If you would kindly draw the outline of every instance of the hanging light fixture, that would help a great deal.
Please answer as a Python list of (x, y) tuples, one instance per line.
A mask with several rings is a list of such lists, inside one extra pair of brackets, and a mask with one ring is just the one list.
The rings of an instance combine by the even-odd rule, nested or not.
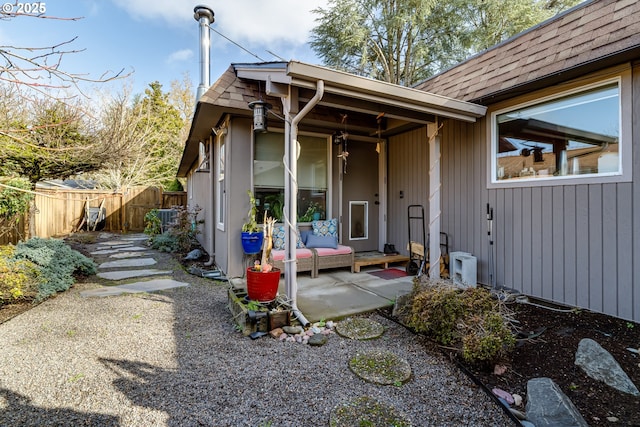
[(267, 116), (268, 110), (272, 109), (272, 105), (268, 103), (261, 100), (249, 102), (248, 106), (253, 110), (253, 128), (254, 132), (267, 132)]

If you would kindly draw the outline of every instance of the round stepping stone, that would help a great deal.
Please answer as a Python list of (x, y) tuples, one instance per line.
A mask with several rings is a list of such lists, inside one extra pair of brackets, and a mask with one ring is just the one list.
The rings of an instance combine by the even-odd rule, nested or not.
[(410, 427), (411, 423), (399, 413), (394, 407), (380, 402), (370, 397), (364, 396), (352, 400), (349, 402), (335, 406), (332, 410), (330, 416), (330, 427), (374, 426), (387, 426)]
[(359, 353), (349, 361), (349, 367), (352, 372), (364, 380), (373, 383), (383, 385), (400, 385), (408, 380), (411, 375), (411, 369), (409, 363), (404, 359), (390, 352), (381, 350), (373, 350), (362, 353)]
[(337, 323), (336, 328), (336, 332), (342, 336), (350, 339), (365, 340), (372, 339), (380, 337), (384, 332), (384, 327), (379, 323), (366, 318), (357, 318), (349, 318)]

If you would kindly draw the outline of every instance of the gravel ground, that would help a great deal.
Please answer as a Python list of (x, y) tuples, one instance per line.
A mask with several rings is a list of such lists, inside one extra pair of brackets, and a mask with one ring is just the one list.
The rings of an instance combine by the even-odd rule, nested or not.
[[(193, 285), (159, 293), (99, 298), (82, 298), (79, 291), (98, 287), (96, 282), (77, 284), (70, 290), (0, 325), (0, 426), (56, 425), (181, 426), (328, 426), (331, 408), (359, 397), (368, 396), (393, 406), (415, 426), (507, 426), (514, 425), (499, 407), (429, 343), (381, 316), (374, 314), (368, 316), (388, 328), (380, 339), (356, 342), (333, 334), (326, 345), (319, 347), (283, 342), (267, 337), (251, 340), (235, 330), (227, 309), (227, 285), (189, 275), (165, 257), (157, 268), (174, 268), (176, 280), (187, 280)], [(380, 386), (365, 382), (349, 370), (348, 362), (357, 352), (371, 349), (391, 351), (410, 362), (412, 378), (402, 386)]]

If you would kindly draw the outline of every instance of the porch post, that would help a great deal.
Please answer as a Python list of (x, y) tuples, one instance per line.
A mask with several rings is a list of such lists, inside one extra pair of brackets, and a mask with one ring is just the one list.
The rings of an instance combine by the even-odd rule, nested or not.
[(440, 195), (441, 182), (440, 179), (440, 142), (439, 131), (442, 126), (437, 123), (427, 125), (427, 135), (429, 139), (429, 237), (429, 262), (430, 266), (429, 271), (429, 277), (432, 279), (440, 279), (440, 260), (441, 256), (440, 247), (440, 218), (441, 214)]

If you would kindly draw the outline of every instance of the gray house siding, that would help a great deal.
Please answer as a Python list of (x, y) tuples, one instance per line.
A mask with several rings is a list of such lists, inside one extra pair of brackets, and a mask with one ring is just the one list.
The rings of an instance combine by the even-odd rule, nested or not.
[[(514, 188), (487, 189), (487, 168), (488, 148), (486, 127), (489, 123), (485, 118), (474, 124), (446, 121), (442, 131), (442, 230), (449, 233), (453, 250), (469, 251), (478, 257), (478, 281), (490, 285), (488, 262), (489, 254), (486, 214), (486, 202), (494, 208), (493, 234), (496, 283), (542, 299), (584, 308), (636, 321), (640, 320), (640, 207), (640, 118), (634, 113), (632, 125), (634, 174), (632, 182), (609, 184), (591, 184)], [(640, 78), (639, 67), (633, 69), (633, 111), (640, 111)]]
[[(390, 137), (387, 145), (388, 149), (388, 174), (387, 241), (395, 245), (397, 250), (404, 254), (408, 254), (406, 248), (408, 241), (408, 230), (407, 207), (412, 204), (420, 204), (424, 206), (425, 212), (425, 226), (428, 230), (428, 220), (429, 206), (428, 202), (429, 150), (426, 133), (426, 128), (422, 127), (413, 131)], [(414, 240), (421, 241), (421, 227), (418, 221), (412, 219), (412, 236)]]

